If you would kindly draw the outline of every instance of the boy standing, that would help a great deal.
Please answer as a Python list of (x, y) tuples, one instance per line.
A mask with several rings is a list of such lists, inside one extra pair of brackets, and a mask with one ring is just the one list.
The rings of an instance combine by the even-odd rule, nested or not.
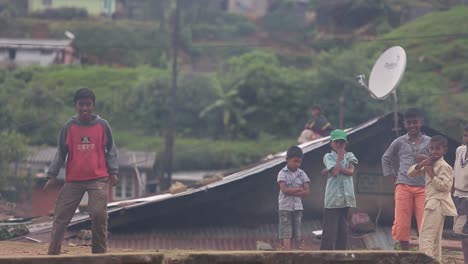
[(437, 135), (432, 138), (429, 145), (430, 157), (409, 168), (408, 175), (418, 177), (421, 173), (425, 173), (425, 181), (426, 199), (424, 209), (424, 214), (420, 233), (419, 244), (419, 250), (427, 255), (434, 257), (440, 262), (442, 255), (442, 251), (441, 242), (445, 216), (457, 216), (456, 209), (451, 196), (452, 179), (453, 171), (450, 165), (444, 160), (444, 156), (447, 152), (448, 146), (447, 138)]
[[(461, 222), (461, 226), (460, 230), (454, 230), (457, 233), (461, 233), (468, 236), (468, 167), (468, 153), (467, 149), (468, 143), (468, 125), (464, 126), (463, 140), (463, 144), (457, 148), (456, 153), (456, 158), (454, 166), (454, 188), (453, 197), (454, 201), (459, 217), (456, 217), (454, 223), (454, 229), (458, 226), (457, 222)], [(468, 264), (468, 237), (462, 238), (462, 245), (464, 256), (465, 263)]]
[(302, 197), (309, 195), (309, 184), (310, 180), (304, 171), (299, 168), (301, 166), (303, 155), (302, 149), (296, 146), (291, 146), (287, 151), (286, 159), (287, 164), (278, 174), (277, 180), (279, 184), (280, 190), (278, 199), (279, 201), (279, 237), (283, 242), (283, 246), (284, 250), (291, 250), (291, 241), (294, 237), (299, 242), (301, 238), (301, 224), (303, 208), (302, 201)]
[(347, 220), (348, 211), (350, 207), (356, 207), (356, 202), (353, 183), (354, 167), (359, 162), (352, 152), (346, 152), (347, 139), (347, 135), (345, 131), (337, 129), (331, 132), (330, 137), (332, 151), (324, 156), (324, 162), (328, 175), (325, 194), (325, 200), (323, 216), (323, 231), (321, 241), (320, 250), (346, 250), (347, 246), (347, 235), (348, 231)]
[[(428, 156), (429, 152), (428, 149), (430, 138), (421, 132), (421, 128), (423, 125), (423, 117), (421, 112), (415, 108), (411, 108), (406, 111), (404, 115), (404, 125), (407, 131), (406, 135), (401, 136), (393, 141), (382, 157), (383, 176), (392, 176), (396, 185), (395, 192), (395, 216), (392, 231), (393, 239), (399, 241), (401, 250), (409, 250), (409, 242), (411, 219), (413, 211), (414, 210), (419, 231), (421, 227), (423, 214), (424, 210), (425, 194), (424, 188), (425, 184), (423, 175), (415, 177), (408, 177), (407, 172), (410, 167), (423, 159), (423, 156)], [(399, 165), (398, 173), (394, 172), (394, 165), (397, 161)]]
[(117, 179), (118, 168), (117, 157), (111, 130), (107, 121), (98, 116), (93, 114), (95, 103), (95, 96), (93, 92), (85, 87), (76, 91), (74, 98), (74, 104), (77, 115), (68, 120), (60, 132), (56, 156), (50, 166), (47, 174), (48, 180), (43, 189), (58, 182), (56, 178), (66, 159), (66, 170), (65, 183), (58, 195), (56, 204), (52, 229), (51, 240), (48, 251), (49, 255), (60, 255), (62, 241), (66, 230), (85, 192), (89, 195), (88, 209), (92, 222), (92, 253), (105, 253), (107, 249), (107, 219), (108, 184), (114, 185)]

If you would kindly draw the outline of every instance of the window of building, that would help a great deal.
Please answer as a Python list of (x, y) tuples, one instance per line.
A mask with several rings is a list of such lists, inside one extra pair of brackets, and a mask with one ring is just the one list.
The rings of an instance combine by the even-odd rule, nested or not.
[(54, 51), (52, 50), (47, 50), (44, 49), (40, 50), (41, 55), (50, 55), (54, 53)]
[(114, 190), (114, 199), (117, 200), (121, 200), (125, 199), (134, 198), (135, 196), (135, 187), (133, 179), (133, 175), (119, 175), (120, 177)]
[(9, 60), (15, 60), (16, 58), (16, 49), (11, 49), (7, 50), (9, 51)]
[(112, 0), (104, 0), (103, 3), (104, 13), (107, 15), (111, 15), (112, 11)]
[(43, 5), (48, 7), (52, 5), (52, 0), (42, 0), (42, 3)]

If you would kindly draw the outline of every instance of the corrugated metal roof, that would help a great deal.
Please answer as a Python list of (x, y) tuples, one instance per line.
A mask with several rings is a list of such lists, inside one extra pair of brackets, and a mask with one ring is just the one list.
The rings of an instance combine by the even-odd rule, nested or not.
[[(150, 249), (180, 249), (203, 250), (256, 250), (256, 241), (262, 241), (270, 244), (275, 248), (279, 248), (280, 242), (277, 236), (277, 224), (264, 224), (253, 227), (225, 226), (212, 226), (197, 228), (173, 229), (151, 229), (140, 232), (122, 232), (110, 233), (108, 237), (108, 248), (131, 249), (143, 250)], [(349, 249), (359, 250), (363, 249), (382, 250), (393, 250), (395, 242), (392, 237), (391, 227), (383, 226), (378, 226), (374, 232), (363, 234), (356, 234), (350, 231), (348, 238), (348, 245)], [(313, 235), (311, 231), (322, 230), (321, 220), (302, 221), (302, 236), (305, 250), (319, 250), (320, 240)], [(32, 234), (26, 236), (44, 242), (50, 241), (50, 233), (38, 233), (37, 231), (51, 226), (50, 222), (28, 225)], [(68, 231), (65, 237), (65, 242), (80, 245), (90, 245), (92, 241), (76, 238), (77, 231)], [(442, 246), (449, 249), (457, 250), (461, 249), (460, 241), (449, 240), (443, 239)], [(416, 231), (412, 228), (411, 233), (410, 242), (412, 246), (418, 246), (418, 239)], [(86, 218), (87, 214), (80, 213), (74, 216), (74, 220)], [(24, 236), (21, 240), (25, 240)]]
[[(232, 182), (237, 181), (255, 174), (259, 173), (283, 163), (285, 163), (285, 158), (286, 152), (282, 152), (275, 155), (273, 159), (264, 162), (256, 166), (243, 170), (237, 172), (227, 176), (220, 180), (202, 187), (190, 189), (184, 192), (167, 196), (163, 199), (159, 199), (155, 201), (147, 201), (140, 203), (127, 206), (126, 209), (134, 207), (144, 206), (145, 204), (150, 203), (163, 201), (165, 200), (188, 195), (198, 192), (206, 191), (209, 189)], [(300, 145), (304, 152), (305, 153), (312, 151), (324, 146), (328, 145), (329, 137), (326, 137), (309, 142)], [(348, 135), (351, 135), (378, 122), (383, 116), (371, 120), (353, 128), (347, 129)]]
[[(146, 198), (133, 203), (116, 208), (109, 209), (109, 215), (111, 218), (120, 216), (119, 211), (124, 210), (128, 211), (154, 203), (161, 203), (165, 201), (179, 198), (197, 193), (205, 192), (211, 189), (217, 188), (232, 182), (236, 182), (248, 177), (256, 175), (277, 166), (284, 166), (285, 162), (284, 158), (286, 154), (284, 151), (275, 155), (270, 159), (253, 166), (226, 176), (220, 180), (201, 187), (188, 189), (187, 191), (175, 194), (168, 194), (162, 196), (158, 195)], [(352, 137), (356, 133), (362, 130), (370, 127), (382, 120), (392, 118), (392, 114), (388, 114), (370, 120), (352, 128), (347, 129), (348, 136)], [(329, 136), (309, 142), (300, 145), (305, 154), (318, 149), (327, 145), (329, 141)], [(70, 222), (70, 226), (72, 227), (76, 225), (85, 224), (90, 224), (90, 218), (85, 218)]]
[(16, 39), (4, 38), (0, 38), (0, 48), (16, 48), (33, 49), (37, 48), (44, 49), (63, 49), (71, 45), (72, 40), (66, 39), (61, 40), (51, 39)]
[[(119, 248), (123, 249), (127, 248), (136, 249), (181, 249), (204, 250), (256, 250), (256, 241), (262, 241), (270, 244), (275, 248), (279, 247), (280, 241), (277, 237), (277, 224), (265, 224), (254, 227), (224, 227), (214, 226), (199, 228), (193, 228), (169, 230), (161, 230), (155, 229), (142, 232), (122, 233), (110, 233), (108, 239), (108, 246), (111, 248)], [(312, 231), (322, 228), (321, 227), (320, 221), (305, 221), (302, 225), (302, 231), (305, 242), (304, 249), (311, 250), (318, 250), (320, 242), (312, 235)], [(91, 240), (83, 240), (76, 237), (66, 239), (67, 242), (82, 245), (90, 245)]]
[[(156, 158), (156, 152), (151, 152), (133, 151), (125, 149), (118, 149), (118, 161), (120, 167), (134, 167), (135, 163), (139, 168), (152, 169)], [(39, 163), (50, 164), (53, 160), (55, 156), (56, 152), (56, 148), (52, 147), (29, 147), (29, 154), (24, 160), (25, 162), (34, 163)]]
[(108, 203), (108, 208), (117, 207), (132, 204), (146, 202), (152, 202), (165, 199), (166, 198), (172, 195), (173, 194), (159, 194), (161, 195), (157, 195), (146, 197), (134, 199), (121, 201), (116, 202)]
[[(108, 209), (109, 216), (115, 215), (117, 216), (120, 210), (129, 210), (149, 204), (161, 202), (167, 200), (190, 195), (195, 193), (208, 191), (210, 189), (243, 179), (250, 176), (260, 173), (283, 163), (285, 163), (285, 152), (282, 152), (275, 155), (272, 159), (264, 161), (257, 165), (234, 173), (225, 177), (218, 181), (201, 187), (188, 189), (187, 191), (175, 194), (165, 194), (148, 197), (129, 203), (125, 203), (125, 201), (121, 201), (121, 207), (115, 207)], [(313, 141), (305, 143), (299, 146), (303, 149), (304, 153), (307, 153), (327, 145), (329, 141), (329, 137), (325, 137)], [(358, 126), (348, 129), (347, 130), (349, 136), (376, 123), (388, 115), (384, 115), (370, 120)], [(71, 221), (70, 227), (81, 224), (90, 222), (90, 217), (85, 218), (81, 218)], [(40, 232), (48, 232), (48, 230), (41, 230)]]
[[(280, 244), (277, 235), (278, 226), (275, 224), (259, 225), (253, 228), (243, 227), (211, 227), (170, 230), (149, 230), (145, 232), (135, 233), (123, 233), (109, 234), (109, 247), (114, 248), (153, 249), (181, 249), (204, 250), (256, 250), (256, 241), (262, 241), (271, 244), (274, 248), (278, 248)], [(303, 237), (306, 242), (304, 246), (308, 250), (318, 250), (320, 242), (312, 236), (312, 231), (320, 228), (320, 221), (308, 221), (303, 223), (302, 227)], [(74, 238), (67, 241), (78, 244), (81, 243), (89, 244), (91, 241), (84, 241), (80, 239)]]
[(51, 163), (55, 156), (57, 149), (52, 147), (29, 147), (28, 151), (28, 155), (24, 160), (25, 162), (36, 163)]
[[(278, 228), (277, 224), (265, 224), (254, 227), (214, 227), (193, 228), (170, 230), (162, 230), (154, 229), (143, 232), (121, 233), (110, 233), (108, 239), (108, 246), (111, 248), (119, 248), (123, 249), (127, 248), (143, 250), (148, 249), (163, 249), (220, 250), (256, 250), (256, 241), (262, 241), (268, 243), (277, 249), (282, 242), (278, 238)], [(348, 247), (355, 250), (368, 249), (394, 250), (394, 242), (392, 238), (391, 227), (379, 227), (376, 231), (367, 234), (361, 235), (350, 233), (348, 237)], [(321, 221), (317, 220), (303, 221), (302, 226), (302, 235), (305, 250), (318, 250), (320, 245), (320, 240), (313, 235), (311, 231), (321, 230)], [(67, 242), (82, 245), (90, 245), (91, 240), (83, 240), (74, 236), (66, 239)], [(414, 241), (415, 233), (413, 229), (412, 233)]]
[[(225, 226), (219, 227), (189, 228), (183, 228), (164, 230), (145, 230), (139, 233), (124, 233), (125, 228), (121, 228), (119, 233), (109, 235), (109, 243), (111, 247), (121, 248), (152, 249), (178, 248), (203, 249), (223, 249), (227, 250), (238, 249), (254, 249), (255, 241), (260, 240), (274, 244), (278, 241), (276, 237), (276, 224), (260, 225), (256, 229)], [(190, 189), (183, 193), (158, 195), (130, 201), (125, 201), (109, 206), (108, 213), (118, 224), (113, 227), (122, 227), (120, 223), (129, 223), (117, 218), (122, 215), (133, 217), (132, 213), (144, 212), (146, 208), (139, 208), (151, 204), (164, 205), (170, 205), (162, 202), (198, 193), (200, 193), (215, 188), (255, 175), (280, 165), (284, 166), (284, 152), (274, 155), (270, 159), (246, 169), (234, 173), (225, 177), (221, 180), (199, 188)], [(379, 227), (375, 232), (359, 236), (350, 236), (352, 248), (387, 249), (393, 249), (393, 241), (390, 227)], [(314, 246), (318, 246), (311, 234), (312, 231), (321, 229), (319, 221), (305, 222), (303, 228), (303, 233), (308, 241), (314, 241)], [(328, 137), (300, 145), (305, 153), (311, 152), (327, 145), (329, 141)], [(388, 115), (376, 118), (348, 130), (350, 136), (357, 132), (374, 125), (384, 118), (388, 121), (391, 116)], [(28, 235), (34, 237), (50, 237), (49, 229), (45, 228)], [(72, 220), (71, 226), (79, 226), (79, 224), (89, 224), (89, 217), (85, 216)], [(185, 226), (190, 227), (190, 218)], [(132, 210), (137, 207), (143, 211)], [(75, 238), (69, 241), (78, 242)]]
[(208, 176), (219, 175), (223, 175), (225, 171), (177, 171), (172, 174), (172, 180), (175, 181), (200, 181), (204, 179), (204, 178)]

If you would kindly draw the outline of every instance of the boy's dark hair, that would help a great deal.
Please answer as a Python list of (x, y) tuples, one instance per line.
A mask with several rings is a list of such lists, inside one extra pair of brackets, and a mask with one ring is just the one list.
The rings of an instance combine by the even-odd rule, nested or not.
[(443, 147), (448, 147), (448, 141), (446, 137), (440, 135), (436, 135), (432, 137), (431, 138), (430, 142), (433, 143), (435, 143)]
[(73, 101), (75, 105), (77, 101), (81, 99), (91, 99), (95, 104), (95, 95), (93, 91), (87, 88), (81, 88), (75, 92), (74, 98)]
[(321, 107), (318, 105), (314, 105), (309, 109), (313, 110), (317, 110), (321, 112)]
[(286, 159), (297, 158), (303, 158), (303, 153), (302, 149), (297, 146), (292, 146), (288, 148), (287, 152)]
[(410, 108), (406, 110), (404, 114), (404, 119), (416, 118), (420, 118), (423, 119), (424, 117), (422, 113), (419, 109), (415, 108)]
[(468, 131), (468, 124), (466, 124), (464, 128), (464, 131)]

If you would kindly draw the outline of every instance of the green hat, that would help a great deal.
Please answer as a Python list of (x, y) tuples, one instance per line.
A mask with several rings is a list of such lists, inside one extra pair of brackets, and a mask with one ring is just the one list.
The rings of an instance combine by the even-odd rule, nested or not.
[(332, 141), (341, 140), (345, 140), (347, 143), (347, 135), (345, 131), (344, 130), (336, 129), (337, 130), (333, 130), (330, 134), (330, 140)]

